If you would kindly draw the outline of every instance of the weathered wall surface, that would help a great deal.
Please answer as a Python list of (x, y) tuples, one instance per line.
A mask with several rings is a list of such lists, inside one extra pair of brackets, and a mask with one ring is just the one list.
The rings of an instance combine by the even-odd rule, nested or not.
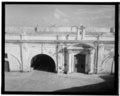
[(20, 52), (20, 45), (18, 44), (6, 44), (5, 47), (5, 54), (6, 52), (8, 56), (8, 60), (10, 65), (8, 66), (10, 66), (10, 70), (13, 71), (20, 71), (21, 69), (21, 65), (22, 61), (21, 63), (21, 59), (20, 55), (21, 57)]
[[(65, 63), (67, 62), (69, 68), (68, 69), (68, 73), (70, 73), (74, 71), (74, 61), (73, 59), (75, 54), (73, 51), (69, 52), (67, 52), (66, 59), (65, 58), (65, 50), (64, 50), (66, 47), (64, 43), (60, 43), (58, 44), (54, 42), (57, 40), (61, 40), (61, 42), (68, 42), (69, 40), (74, 41), (81, 41), (83, 40), (88, 42), (93, 40), (94, 41), (98, 40), (98, 37), (96, 36), (86, 36), (78, 30), (76, 30), (78, 29), (72, 30), (76, 32), (76, 35), (72, 33), (68, 34), (71, 29), (69, 27), (68, 29), (66, 28), (65, 30), (61, 29), (58, 30), (62, 31), (66, 31), (67, 34), (50, 34), (44, 33), (46, 34), (40, 33), (42, 34), (26, 34), (26, 33), (14, 35), (6, 34), (5, 40), (6, 38), (7, 42), (5, 43), (5, 52), (6, 54), (7, 52), (10, 65), (10, 70), (13, 71), (32, 71), (31, 65), (31, 61), (34, 56), (41, 54), (45, 54), (51, 57), (54, 61), (56, 65), (56, 70), (59, 72), (63, 72), (65, 67)], [(109, 56), (114, 56), (114, 47), (113, 45), (99, 44), (98, 51), (98, 59), (97, 68), (98, 73), (114, 73), (114, 65), (113, 58)], [(86, 54), (86, 72), (94, 73), (95, 57), (94, 55), (95, 51), (93, 52), (89, 50), (89, 52), (85, 51), (84, 54)], [(114, 37), (109, 34), (110, 36), (103, 35), (99, 37), (99, 40), (110, 41), (114, 41)], [(8, 42), (10, 40), (16, 41), (17, 42), (11, 43), (13, 42), (9, 43)], [(23, 40), (24, 42), (17, 41), (17, 40)], [(81, 36), (77, 36), (78, 33)], [(49, 41), (52, 41), (52, 43), (49, 43)], [(78, 47), (73, 46), (76, 48)], [(85, 46), (85, 44), (82, 45)], [(81, 44), (83, 43), (78, 43)], [(78, 48), (80, 48), (79, 46)], [(30, 41), (32, 42), (29, 42)], [(110, 47), (111, 46), (113, 47)], [(113, 55), (110, 55), (111, 54)]]
[(108, 44), (106, 45), (101, 45), (99, 46), (98, 59), (98, 73), (114, 73), (114, 65), (115, 67), (114, 60), (114, 45)]

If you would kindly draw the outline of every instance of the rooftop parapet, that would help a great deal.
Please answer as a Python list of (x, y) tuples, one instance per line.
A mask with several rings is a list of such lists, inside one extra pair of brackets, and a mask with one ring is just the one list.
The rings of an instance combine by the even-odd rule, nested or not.
[[(37, 30), (36, 27), (6, 27), (5, 30), (6, 33), (25, 33), (23, 32), (30, 33), (34, 33), (49, 32), (58, 32), (63, 33), (61, 32), (65, 33), (63, 32), (73, 33), (77, 33), (79, 29), (77, 26), (63, 27), (54, 27), (56, 26), (48, 27), (50, 26), (45, 27), (41, 27), (37, 26)], [(85, 33), (90, 34), (88, 33), (92, 34), (90, 33), (95, 33), (96, 35), (97, 32), (106, 33), (114, 33), (113, 30), (114, 32), (114, 28), (104, 28), (100, 27), (102, 28), (98, 27), (99, 28), (95, 27), (85, 27)]]

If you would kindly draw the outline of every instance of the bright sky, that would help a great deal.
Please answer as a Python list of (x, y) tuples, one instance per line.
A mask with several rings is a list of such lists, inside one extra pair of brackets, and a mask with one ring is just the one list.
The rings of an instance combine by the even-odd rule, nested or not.
[(52, 24), (56, 24), (58, 26), (71, 26), (78, 25), (82, 24), (86, 26), (103, 27), (112, 27), (114, 26), (115, 18), (114, 20), (115, 14), (115, 6), (113, 5), (49, 5), (51, 4), (47, 5), (17, 5), (19, 4), (15, 5), (15, 4), (13, 5), (5, 5), (5, 16), (6, 22), (5, 22), (7, 26), (36, 26), (37, 24), (40, 26), (48, 26)]

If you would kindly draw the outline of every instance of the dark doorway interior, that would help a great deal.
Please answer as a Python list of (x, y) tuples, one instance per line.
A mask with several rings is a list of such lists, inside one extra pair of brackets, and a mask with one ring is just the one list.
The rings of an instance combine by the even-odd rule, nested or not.
[(51, 72), (55, 72), (55, 63), (53, 59), (49, 56), (44, 54), (39, 54), (41, 55), (38, 55), (34, 57), (33, 58), (31, 62), (31, 68), (32, 66), (34, 70), (38, 70)]
[[(5, 72), (9, 72), (10, 70), (9, 65), (9, 61), (5, 60), (4, 65), (4, 70)], [(5, 59), (8, 59), (8, 55), (9, 54), (5, 53)]]
[(9, 72), (10, 70), (9, 66), (9, 62), (7, 61), (5, 61), (5, 66), (4, 64), (5, 72)]
[(85, 73), (85, 55), (83, 54), (78, 54), (74, 56), (74, 62), (75, 60), (74, 64), (75, 62), (75, 66), (74, 69), (75, 67), (74, 71), (80, 73)]

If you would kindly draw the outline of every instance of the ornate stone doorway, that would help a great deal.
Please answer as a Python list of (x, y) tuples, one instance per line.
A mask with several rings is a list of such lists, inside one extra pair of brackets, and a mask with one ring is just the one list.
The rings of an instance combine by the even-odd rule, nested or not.
[(80, 44), (76, 44), (72, 46), (68, 47), (68, 73), (74, 73), (72, 72), (83, 73), (94, 73), (94, 56), (95, 50), (94, 46), (87, 44), (83, 43), (85, 44), (81, 43), (82, 44), (78, 43)]

